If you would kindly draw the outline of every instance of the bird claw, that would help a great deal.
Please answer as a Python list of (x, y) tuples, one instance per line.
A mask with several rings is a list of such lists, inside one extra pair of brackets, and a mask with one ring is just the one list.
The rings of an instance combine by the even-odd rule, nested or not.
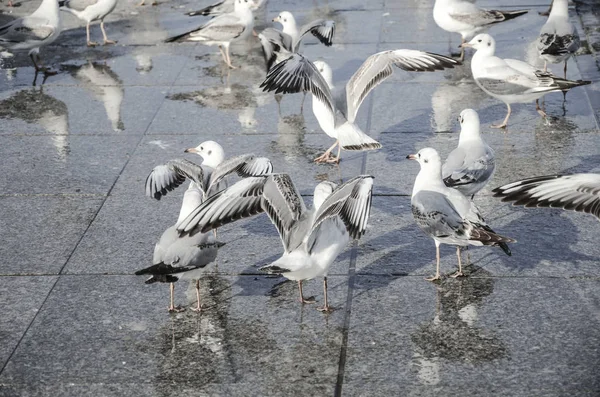
[(95, 42), (88, 41), (87, 44), (88, 47), (94, 47), (99, 45), (97, 44), (99, 43)]
[(312, 297), (306, 298), (304, 298), (300, 300), (302, 304), (312, 304), (316, 303), (316, 302), (315, 298), (311, 296)]
[(103, 45), (117, 44), (118, 42), (119, 41), (113, 40), (104, 40)]
[(489, 127), (493, 128), (500, 129), (506, 129), (507, 125), (508, 124), (503, 123), (502, 124), (496, 125), (493, 124)]
[(330, 313), (336, 310), (329, 306), (324, 306), (322, 307), (318, 307), (317, 310), (323, 313)]
[(437, 281), (441, 281), (441, 276), (438, 274), (432, 277), (425, 278), (425, 280), (433, 282)]
[(463, 277), (466, 275), (460, 271), (457, 271), (457, 272), (451, 275), (450, 277), (454, 278)]
[(200, 313), (202, 310), (204, 305), (199, 305), (201, 306), (197, 306), (190, 309), (191, 310), (195, 312)]
[(184, 308), (180, 306), (172, 306), (168, 308), (168, 310), (171, 314), (173, 312), (177, 313), (185, 311), (185, 308)]
[(333, 159), (334, 160), (336, 159), (332, 158), (330, 152), (325, 152), (324, 154), (314, 159), (314, 162), (320, 163), (329, 162)]

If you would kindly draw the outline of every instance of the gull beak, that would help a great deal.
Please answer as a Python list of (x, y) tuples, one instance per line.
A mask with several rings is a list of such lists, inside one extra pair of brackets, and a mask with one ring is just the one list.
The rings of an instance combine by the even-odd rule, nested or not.
[(473, 46), (469, 43), (464, 43), (460, 45), (459, 44), (459, 48), (473, 48)]
[(195, 148), (189, 148), (184, 150), (185, 153), (198, 153), (198, 150)]
[(278, 16), (274, 18), (273, 17), (272, 22), (276, 22), (279, 21), (279, 16)]
[(416, 160), (417, 158), (418, 157), (414, 154), (411, 154), (407, 155), (406, 159), (412, 160)]

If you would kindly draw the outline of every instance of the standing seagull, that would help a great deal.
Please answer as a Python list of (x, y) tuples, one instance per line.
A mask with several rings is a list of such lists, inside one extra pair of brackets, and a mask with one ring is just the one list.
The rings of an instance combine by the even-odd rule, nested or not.
[(0, 47), (10, 50), (29, 50), (29, 55), (37, 72), (41, 71), (47, 74), (57, 74), (43, 67), (39, 54), (40, 47), (54, 42), (59, 35), (61, 30), (61, 24), (58, 0), (43, 0), (40, 6), (31, 15), (16, 19), (0, 27)]
[(474, 195), (482, 189), (491, 179), (494, 173), (495, 167), (495, 159), (494, 152), (485, 142), (482, 138), (480, 132), (480, 122), (479, 117), (476, 111), (472, 109), (465, 109), (460, 114), (459, 119), (461, 126), (458, 147), (449, 154), (442, 168), (442, 177), (445, 185), (456, 189), (464, 195), (473, 199)]
[(90, 38), (90, 24), (94, 21), (100, 20), (100, 25), (103, 36), (103, 43), (104, 45), (117, 43), (117, 41), (107, 39), (107, 37), (104, 26), (104, 18), (114, 10), (117, 4), (117, 0), (62, 0), (58, 2), (63, 11), (69, 12), (82, 20), (86, 22), (87, 47), (92, 47), (99, 44), (96, 42), (92, 42)]
[(423, 148), (416, 154), (407, 155), (407, 159), (419, 161), (421, 169), (415, 180), (411, 201), (412, 213), (417, 224), (423, 231), (434, 239), (436, 247), (436, 276), (426, 279), (431, 281), (440, 279), (440, 256), (439, 247), (442, 243), (457, 246), (457, 254), (459, 269), (452, 277), (463, 276), (460, 252), (460, 247), (471, 245), (480, 246), (485, 245), (498, 246), (508, 255), (512, 254), (506, 243), (511, 243), (516, 241), (496, 234), (485, 222), (474, 203), (457, 190), (447, 187), (442, 180), (442, 165), (438, 152), (431, 148)]
[[(201, 310), (199, 287), (199, 278), (203, 272), (205, 267), (216, 259), (218, 249), (225, 244), (216, 241), (212, 233), (199, 233), (192, 236), (180, 236), (176, 229), (176, 224), (164, 231), (159, 241), (155, 246), (152, 266), (135, 272), (136, 275), (148, 275), (152, 276), (144, 283), (149, 284), (157, 282), (170, 282), (170, 304), (168, 310), (178, 312), (183, 311), (183, 308), (174, 306), (174, 282), (187, 279), (196, 280), (197, 306), (191, 310), (197, 311)], [(184, 196), (179, 216), (177, 223), (184, 219), (198, 206), (203, 202), (203, 191), (195, 182), (191, 182)]]
[[(476, 5), (469, 1), (463, 0), (436, 0), (434, 5), (433, 16), (436, 23), (442, 29), (447, 31), (461, 34), (461, 45), (476, 34), (488, 29), (491, 25), (515, 18), (528, 12), (527, 10), (504, 11), (479, 9)], [(461, 47), (460, 61), (464, 60), (464, 48)]]
[(536, 47), (540, 56), (544, 61), (544, 71), (546, 71), (548, 62), (556, 64), (564, 61), (564, 78), (567, 79), (567, 60), (580, 48), (580, 40), (575, 26), (570, 22), (568, 12), (568, 0), (555, 0), (552, 5), (548, 20), (543, 26), (540, 32)]
[[(339, 162), (341, 149), (350, 150), (369, 150), (382, 148), (381, 144), (363, 132), (355, 121), (360, 106), (371, 90), (393, 74), (393, 65), (407, 71), (433, 71), (451, 68), (461, 63), (450, 58), (436, 54), (414, 50), (400, 49), (377, 53), (369, 57), (354, 74), (343, 90), (337, 92), (334, 100), (331, 68), (325, 62), (312, 62), (299, 54), (294, 54), (288, 59), (274, 66), (261, 85), (266, 90), (278, 93), (294, 93), (306, 90), (313, 94), (313, 112), (322, 130), (337, 141), (323, 154), (314, 160), (317, 162)], [(336, 146), (338, 147), (337, 157), (332, 157), (331, 153)]]
[(165, 42), (186, 41), (200, 41), (209, 46), (218, 45), (223, 59), (230, 68), (237, 68), (231, 64), (229, 52), (229, 47), (232, 42), (244, 39), (252, 32), (254, 24), (254, 18), (251, 10), (252, 2), (248, 0), (236, 0), (233, 13), (222, 14), (212, 19), (200, 27), (192, 31), (169, 38)]
[(546, 118), (546, 114), (539, 106), (539, 98), (550, 92), (566, 91), (574, 87), (588, 84), (592, 82), (583, 80), (572, 81), (556, 77), (551, 73), (541, 71), (523, 61), (512, 59), (502, 59), (494, 55), (496, 42), (489, 34), (479, 34), (468, 43), (463, 44), (463, 47), (471, 47), (477, 50), (472, 59), (471, 66), (473, 77), (478, 86), (489, 95), (504, 102), (507, 106), (507, 114), (503, 122), (499, 125), (492, 125), (493, 128), (506, 128), (511, 112), (510, 103), (526, 103), (536, 100), (536, 109), (541, 116)]
[(304, 298), (302, 290), (302, 281), (324, 276), (324, 306), (318, 310), (330, 312), (327, 295), (327, 276), (329, 267), (346, 246), (351, 239), (358, 239), (364, 234), (370, 212), (373, 177), (366, 175), (358, 176), (339, 186), (331, 182), (322, 182), (315, 187), (312, 209), (307, 210), (303, 200), (288, 174), (272, 174), (267, 176), (247, 178), (212, 196), (176, 227), (184, 235), (192, 235), (197, 232), (205, 233), (216, 227), (263, 212), (266, 212), (278, 231), (284, 248), (284, 254), (276, 261), (260, 269), (271, 273), (280, 274), (289, 279), (298, 281), (301, 303), (312, 303)]
[(502, 197), (502, 202), (513, 202), (513, 204), (528, 207), (551, 207), (580, 212), (590, 213), (600, 219), (600, 174), (588, 174), (556, 175), (534, 177), (507, 184), (493, 190), (495, 197)]

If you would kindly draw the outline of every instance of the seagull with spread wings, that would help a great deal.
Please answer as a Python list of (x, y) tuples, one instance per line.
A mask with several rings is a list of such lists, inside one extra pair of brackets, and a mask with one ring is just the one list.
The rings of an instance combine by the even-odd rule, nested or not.
[[(294, 54), (286, 60), (272, 67), (261, 86), (266, 91), (274, 91), (278, 93), (294, 93), (309, 90), (313, 96), (313, 112), (322, 130), (337, 141), (322, 155), (315, 159), (316, 162), (339, 162), (341, 149), (350, 150), (370, 150), (382, 148), (381, 144), (362, 131), (355, 121), (360, 106), (369, 93), (393, 73), (393, 66), (409, 71), (423, 72), (441, 70), (459, 65), (458, 61), (441, 55), (415, 50), (400, 49), (377, 53), (369, 57), (355, 73), (343, 89), (333, 94), (334, 89), (331, 68), (324, 62), (318, 61), (314, 63), (299, 54)], [(335, 147), (338, 147), (337, 157), (330, 156)]]
[(177, 230), (185, 236), (192, 236), (196, 233), (205, 233), (216, 227), (260, 213), (265, 212), (278, 230), (284, 249), (284, 254), (272, 264), (260, 268), (270, 273), (280, 274), (287, 278), (298, 282), (301, 303), (312, 303), (304, 298), (302, 290), (302, 281), (324, 276), (324, 306), (318, 309), (325, 312), (330, 312), (327, 294), (327, 276), (330, 265), (345, 248), (350, 240), (360, 238), (365, 232), (370, 212), (373, 177), (366, 175), (358, 176), (340, 185), (326, 181), (317, 185), (315, 189), (312, 209), (308, 209), (288, 174), (272, 174), (243, 179), (229, 188), (211, 196), (185, 219), (177, 224)]

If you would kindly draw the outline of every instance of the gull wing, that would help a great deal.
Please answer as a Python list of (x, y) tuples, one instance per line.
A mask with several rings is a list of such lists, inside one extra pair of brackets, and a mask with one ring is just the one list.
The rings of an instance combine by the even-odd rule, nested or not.
[(49, 22), (46, 18), (32, 17), (28, 16), (13, 21), (0, 27), (0, 43), (14, 43), (14, 44), (31, 41), (42, 41), (51, 36), (55, 32), (55, 28), (49, 24)]
[(394, 73), (392, 65), (407, 71), (418, 71), (416, 72), (441, 70), (453, 67), (460, 64), (460, 62), (448, 57), (436, 54), (415, 50), (400, 49), (398, 50), (386, 51), (375, 54), (369, 57), (354, 74), (346, 86), (347, 116), (348, 121), (353, 122), (363, 101), (373, 89)]
[(485, 147), (483, 153), (473, 153), (473, 151), (469, 151), (462, 147), (459, 147), (451, 152), (443, 166), (442, 172), (444, 183), (449, 187), (453, 187), (464, 186), (476, 183), (482, 183), (488, 180), (492, 177), (495, 167), (494, 154), (490, 147)]
[(196, 183), (199, 188), (204, 189), (203, 181), (204, 177), (204, 172), (202, 167), (186, 159), (169, 160), (166, 164), (156, 166), (148, 176), (145, 183), (146, 195), (158, 200), (169, 191), (173, 190), (182, 184), (188, 178)]
[(235, 14), (222, 14), (210, 20), (199, 28), (167, 39), (166, 42), (172, 42), (181, 40), (198, 41), (228, 42), (240, 36), (248, 28)]
[(78, 11), (82, 11), (86, 9), (88, 7), (98, 3), (99, 0), (68, 0), (64, 1), (64, 6), (60, 4), (63, 8), (64, 7)]
[(258, 176), (272, 173), (273, 169), (272, 163), (268, 158), (262, 157), (257, 157), (252, 154), (245, 154), (228, 159), (215, 168), (210, 177), (207, 192), (210, 195), (212, 188), (218, 185), (219, 182), (232, 173), (236, 173), (242, 177)]
[(304, 36), (309, 33), (313, 34), (320, 42), (326, 46), (331, 46), (332, 44), (333, 37), (335, 33), (335, 23), (333, 20), (329, 20), (319, 19), (304, 25), (300, 28), (298, 36), (297, 41), (293, 43), (292, 52), (297, 52), (300, 44)]

